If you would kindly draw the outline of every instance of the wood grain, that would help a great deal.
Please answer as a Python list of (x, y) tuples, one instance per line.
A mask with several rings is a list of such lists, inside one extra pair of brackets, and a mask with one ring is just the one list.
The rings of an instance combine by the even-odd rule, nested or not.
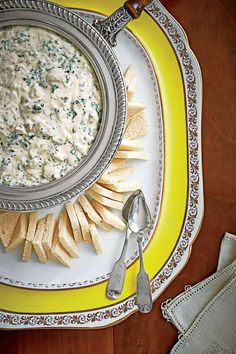
[(177, 340), (177, 333), (174, 327), (163, 319), (160, 310), (161, 302), (176, 295), (181, 292), (186, 284), (194, 284), (215, 271), (220, 242), (225, 231), (236, 233), (236, 44), (236, 4), (235, 0), (175, 0), (163, 0), (162, 2), (173, 15), (183, 26), (187, 32), (190, 44), (198, 59), (202, 68), (204, 87), (203, 116), (203, 157), (205, 200), (205, 215), (201, 231), (194, 245), (191, 257), (186, 267), (155, 303), (153, 311), (149, 315), (135, 314), (113, 328), (89, 331), (81, 330), (52, 330), (0, 332), (1, 353), (24, 354), (70, 354), (74, 353), (93, 354), (168, 354)]

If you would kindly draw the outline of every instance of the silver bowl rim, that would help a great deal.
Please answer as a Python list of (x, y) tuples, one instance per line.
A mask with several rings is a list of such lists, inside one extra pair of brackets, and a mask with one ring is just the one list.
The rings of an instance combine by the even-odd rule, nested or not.
[[(5, 0), (0, 2), (0, 15), (3, 11), (5, 19), (15, 10), (27, 11), (31, 13), (44, 13), (58, 19), (70, 24), (79, 32), (89, 38), (93, 45), (102, 56), (110, 72), (111, 77), (114, 83), (114, 87), (116, 96), (116, 115), (113, 130), (108, 142), (105, 153), (99, 157), (95, 166), (83, 179), (71, 187), (63, 191), (59, 189), (58, 193), (47, 197), (34, 199), (33, 196), (37, 187), (24, 188), (6, 187), (0, 185), (0, 209), (4, 210), (25, 211), (29, 211), (53, 207), (70, 200), (84, 191), (99, 178), (110, 163), (114, 157), (122, 139), (125, 125), (127, 110), (127, 101), (123, 75), (119, 66), (118, 60), (110, 46), (98, 31), (82, 17), (62, 6), (42, 0)], [(13, 199), (17, 192), (20, 195), (26, 194), (30, 195), (29, 200)], [(51, 183), (39, 186), (46, 190)], [(60, 183), (63, 178), (57, 180), (52, 183)], [(105, 117), (109, 120), (109, 114)], [(68, 179), (69, 174), (64, 177)]]

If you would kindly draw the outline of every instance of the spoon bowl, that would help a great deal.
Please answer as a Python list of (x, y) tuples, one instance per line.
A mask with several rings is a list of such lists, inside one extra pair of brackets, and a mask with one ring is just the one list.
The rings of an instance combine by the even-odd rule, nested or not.
[(146, 230), (149, 226), (151, 221), (151, 218), (150, 211), (146, 203), (143, 195), (139, 194), (137, 194), (133, 199), (129, 210), (128, 217), (128, 221), (129, 227), (131, 231), (137, 234), (141, 233)]
[(129, 197), (125, 203), (122, 210), (122, 216), (126, 223), (128, 222), (129, 214), (131, 206), (134, 200), (137, 196), (142, 196), (144, 199), (144, 195), (143, 192), (139, 189), (135, 191), (129, 196)]

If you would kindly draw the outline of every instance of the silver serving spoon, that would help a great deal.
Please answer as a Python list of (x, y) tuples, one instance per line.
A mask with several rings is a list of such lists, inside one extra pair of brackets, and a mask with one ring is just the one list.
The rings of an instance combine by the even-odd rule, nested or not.
[(140, 312), (145, 313), (149, 313), (152, 308), (152, 297), (151, 293), (150, 280), (148, 275), (145, 271), (144, 264), (143, 251), (142, 242), (145, 234), (150, 224), (151, 218), (150, 212), (148, 207), (143, 196), (138, 195), (134, 199), (130, 209), (128, 218), (129, 222), (129, 227), (133, 233), (137, 234), (137, 240), (139, 248), (140, 260), (140, 270), (137, 277), (137, 305)]
[[(120, 296), (123, 289), (126, 271), (125, 255), (127, 250), (128, 242), (131, 232), (129, 228), (129, 226), (126, 231), (126, 235), (124, 243), (120, 257), (115, 263), (111, 272), (106, 291), (107, 296), (112, 299), (116, 299)], [(127, 200), (123, 208), (122, 212), (122, 216), (125, 221), (128, 222), (128, 217), (130, 208), (134, 200), (138, 195), (143, 196), (143, 194), (141, 190), (135, 190), (137, 191), (133, 192)]]

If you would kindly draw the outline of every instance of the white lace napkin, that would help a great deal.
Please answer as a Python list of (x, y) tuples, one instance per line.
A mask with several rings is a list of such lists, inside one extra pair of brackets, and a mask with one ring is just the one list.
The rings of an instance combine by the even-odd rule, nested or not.
[(176, 353), (180, 354), (221, 353), (236, 353), (236, 306), (234, 306), (236, 298), (236, 236), (228, 233), (227, 232), (222, 240), (217, 268), (217, 272), (205, 280), (192, 287), (186, 287), (186, 291), (178, 296), (174, 300), (169, 300), (162, 305), (163, 316), (169, 321), (173, 323), (182, 335), (179, 341), (172, 350), (171, 354)]

